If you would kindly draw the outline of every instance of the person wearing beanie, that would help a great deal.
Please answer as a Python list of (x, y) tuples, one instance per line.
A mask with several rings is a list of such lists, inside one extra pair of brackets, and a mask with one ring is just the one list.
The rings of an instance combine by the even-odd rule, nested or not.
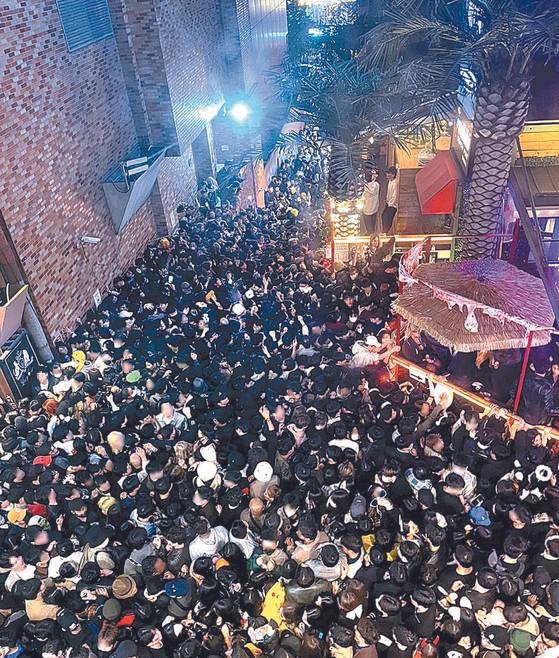
[[(152, 242), (110, 283), (99, 307), (90, 309), (68, 337), (54, 344), (56, 362), (43, 367), (27, 391), (0, 419), (0, 612), (0, 656), (12, 658), (405, 658), (539, 658), (554, 658), (559, 642), (559, 473), (553, 437), (523, 422), (506, 423), (501, 412), (458, 396), (392, 366), (398, 324), (391, 305), (398, 294), (400, 257), (392, 241), (349, 250), (348, 262), (331, 264), (322, 257), (325, 155), (321, 132), (308, 124), (301, 129), (304, 144), (284, 152), (267, 189), (265, 208), (241, 207), (222, 173), (199, 193), (200, 208), (181, 202), (175, 232)], [(503, 368), (493, 373), (473, 354), (451, 354), (431, 336), (404, 325), (403, 356), (470, 386), (473, 375), (494, 382), (502, 399), (505, 372), (515, 389), (520, 350), (502, 351), (492, 357)], [(559, 371), (554, 336), (549, 346), (535, 347), (521, 408), (526, 421), (546, 422)], [(339, 214), (337, 230), (350, 220)]]

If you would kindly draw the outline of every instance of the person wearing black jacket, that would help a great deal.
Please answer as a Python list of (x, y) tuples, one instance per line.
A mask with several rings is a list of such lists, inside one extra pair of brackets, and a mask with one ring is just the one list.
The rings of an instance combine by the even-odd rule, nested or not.
[[(547, 376), (547, 370), (543, 372), (537, 372), (533, 369), (527, 373), (522, 389), (518, 411), (527, 423), (533, 425), (542, 425), (546, 424), (554, 407), (554, 383), (552, 379)], [(516, 381), (515, 385), (511, 391), (511, 400), (516, 394)]]

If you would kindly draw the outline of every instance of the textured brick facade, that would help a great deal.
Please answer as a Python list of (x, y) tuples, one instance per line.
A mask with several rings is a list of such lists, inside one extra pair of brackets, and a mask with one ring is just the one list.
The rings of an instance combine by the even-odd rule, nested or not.
[[(104, 290), (117, 273), (126, 268), (152, 239), (174, 229), (176, 204), (191, 201), (196, 191), (196, 173), (192, 145), (224, 101), (229, 90), (240, 91), (255, 80), (256, 73), (272, 64), (255, 58), (270, 57), (269, 44), (282, 42), (281, 12), (286, 0), (231, 0), (108, 0), (115, 35), (77, 51), (68, 53), (55, 0), (7, 0), (0, 8), (0, 66), (3, 104), (0, 113), (3, 146), (0, 162), (0, 209), (28, 277), (42, 317), (50, 334), (72, 330), (78, 318), (91, 306), (95, 289)], [(134, 147), (171, 146), (149, 200), (133, 217), (120, 234), (116, 236), (100, 182)], [(78, 245), (78, 238), (84, 234), (102, 238), (99, 245)]]
[(182, 156), (166, 158), (163, 162), (155, 189), (152, 195), (152, 203), (160, 205), (161, 211), (158, 216), (173, 219), (166, 225), (158, 227), (160, 233), (171, 232), (177, 223), (176, 206), (180, 203), (190, 203), (197, 192), (196, 175), (191, 148), (187, 148)]
[(181, 152), (190, 145), (204, 127), (213, 108), (217, 109), (224, 101), (221, 85), (223, 76), (221, 50), (222, 37), (219, 16), (219, 0), (155, 0), (157, 9), (157, 15), (164, 63), (174, 115), (178, 140)]
[[(50, 333), (74, 327), (76, 318), (92, 305), (92, 296), (97, 287), (104, 288), (119, 271), (123, 270), (155, 235), (154, 216), (149, 202), (137, 213), (119, 237), (115, 235), (100, 180), (136, 144), (136, 134), (120, 68), (114, 39), (109, 38), (71, 54), (67, 50), (55, 0), (7, 0), (0, 9), (0, 64), (2, 75), (0, 123), (2, 132), (2, 156), (0, 160), (0, 207)], [(100, 244), (77, 247), (80, 235), (91, 235), (103, 238)]]

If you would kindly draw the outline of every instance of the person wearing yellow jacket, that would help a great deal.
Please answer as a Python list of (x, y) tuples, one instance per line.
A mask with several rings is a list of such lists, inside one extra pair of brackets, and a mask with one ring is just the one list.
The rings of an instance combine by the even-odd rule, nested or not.
[(284, 604), (286, 596), (285, 589), (282, 583), (278, 581), (269, 589), (264, 600), (261, 615), (269, 621), (275, 621), (277, 624), (280, 631), (286, 630), (286, 625), (281, 614), (281, 610)]

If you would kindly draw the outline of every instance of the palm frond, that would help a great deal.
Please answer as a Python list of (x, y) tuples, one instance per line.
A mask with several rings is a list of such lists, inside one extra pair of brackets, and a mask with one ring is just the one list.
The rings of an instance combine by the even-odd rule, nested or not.
[(461, 48), (466, 40), (464, 31), (454, 24), (440, 20), (437, 15), (429, 14), (423, 15), (410, 10), (404, 12), (394, 10), (385, 12), (386, 22), (377, 25), (364, 36), (364, 44), (359, 56), (360, 62), (365, 69), (371, 71), (386, 71), (397, 65), (409, 57), (409, 48), (417, 44), (425, 45), (443, 43)]

